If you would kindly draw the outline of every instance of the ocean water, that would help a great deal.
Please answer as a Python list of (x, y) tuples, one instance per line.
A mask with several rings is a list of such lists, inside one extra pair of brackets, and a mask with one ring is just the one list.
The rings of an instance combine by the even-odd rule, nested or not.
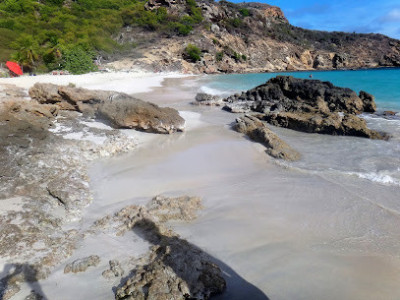
[(310, 74), (316, 79), (324, 81), (329, 81), (338, 86), (351, 88), (357, 92), (363, 90), (372, 94), (376, 97), (377, 106), (379, 111), (388, 110), (400, 111), (400, 68), (394, 68), (390, 69), (378, 69), (335, 71), (294, 72), (274, 73), (240, 74), (235, 74), (212, 76), (212, 80), (205, 78), (203, 88), (204, 92), (208, 92), (218, 94), (231, 94), (240, 91), (247, 90), (256, 86), (264, 83), (271, 78), (280, 75), (293, 76), (297, 78), (304, 78), (308, 79)]
[[(140, 97), (149, 101), (178, 109), (187, 122), (187, 130), (183, 133), (155, 136), (153, 142), (130, 153), (95, 164), (91, 171), (91, 186), (94, 192), (94, 200), (90, 208), (91, 212), (114, 212), (127, 205), (147, 203), (154, 195), (163, 194), (172, 196), (193, 195), (201, 197), (204, 208), (193, 222), (173, 222), (169, 224), (179, 235), (217, 259), (227, 281), (227, 292), (214, 300), (273, 299), (279, 300), (340, 299), (400, 299), (400, 215), (399, 156), (399, 122), (370, 115), (365, 116), (370, 126), (396, 134), (389, 142), (352, 137), (340, 137), (303, 133), (280, 128), (271, 128), (303, 155), (300, 161), (288, 164), (269, 157), (262, 145), (250, 141), (230, 128), (237, 115), (216, 108), (191, 105), (198, 90), (213, 90), (219, 93), (230, 93), (246, 82), (245, 78), (258, 75), (234, 75), (230, 76), (209, 76), (166, 80), (161, 88)], [(237, 78), (236, 82), (229, 82), (229, 78)], [(264, 81), (263, 81), (244, 87), (249, 88)]]
[(338, 86), (351, 88), (357, 92), (363, 90), (373, 94), (376, 98), (378, 112), (389, 110), (399, 113), (394, 117), (385, 117), (373, 114), (363, 114), (362, 116), (367, 122), (368, 126), (372, 129), (389, 133), (393, 137), (388, 141), (378, 141), (353, 137), (342, 137), (314, 134), (301, 133), (275, 127), (271, 127), (279, 136), (302, 154), (302, 159), (294, 163), (289, 163), (276, 160), (277, 163), (286, 167), (317, 174), (333, 177), (337, 180), (345, 180), (349, 177), (357, 177), (369, 181), (373, 181), (383, 185), (393, 185), (400, 186), (400, 68), (384, 69), (348, 71), (329, 71), (251, 74), (241, 74), (208, 76), (199, 80), (199, 91), (215, 94), (227, 95), (255, 87), (278, 75), (288, 75), (300, 78), (308, 78), (312, 74), (313, 79), (329, 81)]

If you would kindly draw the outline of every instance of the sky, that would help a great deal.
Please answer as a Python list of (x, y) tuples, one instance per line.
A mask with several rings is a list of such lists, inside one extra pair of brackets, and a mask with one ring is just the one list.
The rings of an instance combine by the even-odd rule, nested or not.
[[(341, 31), (363, 33), (381, 33), (400, 40), (400, 0), (328, 0), (246, 0), (245, 2), (261, 2), (280, 7), (292, 25), (310, 29), (332, 31)], [(237, 0), (233, 2), (244, 2)]]

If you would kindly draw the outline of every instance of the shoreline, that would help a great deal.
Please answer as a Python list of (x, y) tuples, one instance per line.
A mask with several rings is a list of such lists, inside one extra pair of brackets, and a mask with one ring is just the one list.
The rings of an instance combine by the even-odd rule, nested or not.
[(44, 83), (51, 83), (59, 85), (65, 85), (72, 84), (78, 87), (86, 88), (90, 89), (107, 90), (122, 92), (129, 94), (137, 93), (150, 92), (152, 88), (160, 86), (165, 78), (180, 78), (189, 76), (184, 74), (171, 72), (161, 73), (142, 72), (142, 71), (135, 70), (131, 72), (113, 72), (105, 73), (95, 72), (79, 75), (51, 75), (47, 74), (34, 76), (25, 76), (10, 78), (0, 78), (0, 84), (13, 84), (20, 88), (29, 89), (37, 82)]
[[(175, 107), (185, 115), (187, 131), (169, 136), (138, 133), (143, 137), (150, 137), (147, 143), (139, 136), (135, 141), (135, 148), (118, 156), (96, 159), (89, 162), (90, 190), (94, 198), (90, 205), (83, 208), (83, 219), (68, 226), (70, 230), (78, 230), (74, 244), (77, 250), (57, 265), (51, 276), (38, 282), (38, 289), (51, 298), (63, 295), (67, 300), (78, 299), (81, 291), (86, 298), (107, 299), (112, 298), (112, 288), (121, 284), (121, 275), (105, 280), (100, 272), (108, 268), (107, 262), (117, 258), (125, 271), (133, 269), (137, 258), (150, 246), (131, 230), (124, 236), (116, 236), (112, 225), (96, 236), (90, 229), (93, 223), (130, 205), (143, 205), (158, 194), (175, 197), (185, 194), (202, 198), (203, 210), (198, 213), (198, 218), (188, 223), (184, 221), (168, 221), (167, 226), (196, 246), (213, 256), (224, 272), (233, 275), (228, 281), (227, 293), (214, 299), (241, 300), (252, 294), (254, 299), (265, 299), (266, 295), (275, 299), (293, 299), (300, 294), (304, 300), (316, 295), (321, 298), (332, 283), (342, 286), (342, 290), (335, 290), (329, 299), (343, 298), (347, 295), (362, 296), (366, 299), (397, 292), (393, 273), (400, 272), (400, 262), (396, 255), (396, 236), (400, 237), (398, 230), (394, 229), (391, 236), (375, 237), (374, 232), (384, 232), (392, 222), (395, 227), (400, 220), (391, 212), (399, 210), (395, 200), (399, 187), (388, 187), (353, 178), (339, 181), (335, 175), (330, 176), (301, 172), (278, 165), (264, 153), (264, 148), (245, 139), (228, 126), (237, 116), (215, 108), (191, 106), (188, 100), (193, 100), (196, 85), (187, 84), (187, 78), (179, 79), (169, 77), (159, 83), (152, 81), (150, 90), (137, 93), (144, 100)], [(101, 261), (99, 265), (77, 274), (63, 274), (64, 265), (91, 255), (100, 255)], [(347, 284), (348, 274), (354, 274), (358, 281), (352, 286)], [(282, 129), (283, 136), (295, 138), (303, 135), (288, 132)], [(371, 201), (385, 196), (389, 199), (385, 205)], [(23, 293), (35, 288), (27, 284), (13, 300)], [(379, 278), (370, 277), (372, 269), (380, 274)], [(87, 282), (96, 287), (96, 293), (87, 287)], [(82, 141), (72, 141), (79, 148)], [(383, 253), (377, 244), (386, 246)], [(126, 133), (136, 133), (132, 130), (120, 130)], [(333, 268), (336, 272), (334, 277), (329, 271)], [(370, 225), (369, 216), (376, 224)], [(305, 279), (303, 273), (312, 274)], [(361, 236), (361, 245), (356, 239)], [(70, 292), (73, 285), (75, 292)]]

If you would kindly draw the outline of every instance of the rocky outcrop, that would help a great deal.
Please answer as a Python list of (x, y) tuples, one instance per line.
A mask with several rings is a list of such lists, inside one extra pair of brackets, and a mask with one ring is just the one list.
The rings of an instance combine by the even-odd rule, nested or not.
[(338, 135), (346, 135), (371, 138), (372, 139), (388, 139), (388, 135), (368, 129), (365, 121), (355, 115), (364, 112), (376, 112), (376, 107), (373, 96), (367, 92), (361, 91), (358, 97), (355, 92), (347, 88), (336, 87), (332, 83), (315, 80), (299, 79), (288, 76), (277, 76), (264, 84), (240, 94), (235, 94), (223, 100), (227, 103), (223, 109), (233, 112), (247, 112), (251, 111), (261, 113), (258, 117), (272, 125), (305, 132)]
[[(212, 296), (223, 292), (226, 286), (220, 267), (215, 264), (213, 258), (196, 246), (181, 238), (164, 224), (171, 220), (192, 220), (201, 206), (201, 200), (197, 197), (182, 196), (174, 198), (162, 196), (156, 196), (145, 206), (130, 205), (124, 208), (113, 215), (107, 216), (95, 222), (92, 228), (93, 230), (114, 228), (117, 235), (124, 235), (127, 231), (132, 230), (152, 245), (148, 253), (137, 260), (134, 268), (116, 291), (116, 299), (149, 299), (162, 300), (171, 298), (180, 300), (191, 299), (208, 299)], [(105, 271), (103, 275), (111, 278), (115, 273), (110, 263), (110, 270)], [(119, 275), (122, 266), (117, 271)]]
[(120, 288), (116, 291), (116, 299), (152, 299), (156, 300), (173, 299), (181, 300), (190, 299), (206, 300), (211, 298), (211, 296), (222, 293), (226, 287), (226, 283), (218, 266), (211, 261), (207, 254), (202, 251), (188, 242), (177, 237), (166, 237), (158, 234), (156, 227), (152, 228), (153, 223), (144, 221), (137, 224), (137, 228), (144, 230), (146, 235), (150, 236), (155, 239), (159, 239), (158, 245), (153, 247), (147, 264), (138, 268), (133, 276)]
[[(116, 53), (108, 67), (125, 70), (139, 67), (152, 71), (176, 71), (186, 73), (230, 73), (287, 71), (374, 68), (400, 65), (400, 42), (379, 34), (362, 34), (338, 32), (327, 32), (303, 29), (290, 24), (280, 8), (266, 4), (250, 2), (242, 3), (231, 3), (227, 1), (200, 0), (195, 2), (202, 12), (203, 22), (193, 26), (193, 31), (185, 37), (177, 36), (169, 31), (148, 30), (135, 26), (123, 28), (117, 38), (118, 43), (135, 43), (137, 46), (124, 56)], [(145, 7), (150, 10), (165, 8), (168, 13), (177, 19), (190, 15), (185, 0), (150, 0)], [(202, 52), (201, 59), (195, 62), (187, 60), (183, 55), (188, 44), (195, 44)]]
[(286, 160), (293, 161), (300, 159), (300, 155), (297, 151), (293, 149), (286, 143), (282, 140), (268, 128), (265, 124), (255, 117), (248, 115), (243, 116), (245, 117), (237, 118), (234, 127), (235, 130), (248, 136), (252, 140), (258, 142), (262, 144), (267, 148), (266, 152), (272, 157)]
[(222, 97), (217, 95), (213, 95), (205, 93), (197, 93), (195, 97), (196, 102), (193, 102), (193, 104), (203, 105), (210, 106), (221, 106), (225, 104)]
[(271, 113), (263, 115), (261, 118), (274, 126), (282, 127), (309, 133), (315, 133), (335, 135), (342, 135), (362, 137), (374, 139), (388, 139), (387, 135), (367, 128), (366, 121), (354, 115), (348, 114), (341, 115), (338, 113), (330, 113), (326, 114), (318, 113), (303, 113), (281, 112), (279, 113)]
[(72, 272), (73, 273), (84, 272), (90, 267), (96, 267), (100, 262), (100, 257), (96, 255), (91, 255), (91, 256), (76, 260), (71, 263), (66, 265), (64, 269), (64, 273), (68, 273)]
[(116, 128), (131, 128), (143, 131), (157, 133), (172, 133), (178, 131), (183, 131), (185, 121), (174, 108), (162, 108), (152, 103), (143, 101), (123, 93), (77, 88), (70, 86), (58, 86), (51, 84), (46, 84), (36, 83), (29, 91), (31, 97), (41, 103), (50, 103), (56, 105), (61, 109), (74, 110), (89, 116), (95, 116), (104, 119)]
[(167, 108), (162, 108), (154, 104), (137, 99), (134, 98), (125, 94), (114, 94), (110, 99), (106, 100), (100, 104), (97, 114), (100, 118), (104, 118), (111, 123), (114, 127), (121, 128), (133, 128), (148, 132), (168, 134), (179, 131), (183, 131), (185, 122), (184, 120), (175, 109), (166, 107)]
[(337, 87), (329, 82), (324, 82), (317, 80), (312, 80), (300, 79), (289, 76), (278, 76), (263, 84), (240, 94), (235, 94), (223, 100), (226, 102), (226, 109), (232, 111), (236, 110), (239, 105), (250, 110), (263, 113), (272, 111), (299, 112), (310, 112), (317, 111), (326, 113), (331, 112), (341, 112), (353, 114), (364, 112), (375, 112), (374, 97), (366, 92), (361, 92), (359, 97), (352, 89)]

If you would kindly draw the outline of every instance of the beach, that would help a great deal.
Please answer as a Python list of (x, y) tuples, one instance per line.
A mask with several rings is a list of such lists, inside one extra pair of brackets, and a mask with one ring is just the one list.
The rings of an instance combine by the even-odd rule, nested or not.
[[(76, 231), (70, 252), (53, 267), (48, 277), (33, 284), (21, 284), (21, 290), (10, 299), (23, 299), (34, 288), (48, 299), (113, 299), (115, 287), (120, 286), (121, 276), (106, 280), (102, 275), (111, 260), (119, 260), (126, 274), (135, 267), (135, 261), (147, 252), (151, 243), (132, 230), (118, 237), (111, 227), (97, 231), (92, 227), (95, 222), (130, 205), (144, 205), (157, 195), (172, 197), (187, 195), (200, 198), (203, 207), (193, 221), (169, 220), (166, 226), (209, 255), (225, 274), (227, 289), (218, 299), (396, 299), (400, 297), (400, 217), (399, 186), (351, 174), (345, 175), (328, 169), (321, 161), (321, 172), (316, 172), (313, 164), (320, 153), (316, 149), (322, 144), (324, 154), (333, 156), (332, 162), (342, 159), (334, 150), (340, 145), (354, 145), (356, 152), (372, 144), (367, 139), (298, 133), (287, 129), (275, 129), (283, 139), (294, 145), (306, 158), (297, 164), (286, 164), (268, 156), (263, 146), (253, 142), (230, 129), (237, 115), (212, 107), (195, 106), (191, 104), (203, 85), (199, 77), (186, 77), (176, 74), (105, 73), (74, 76), (36, 76), (11, 79), (0, 79), (0, 83), (12, 83), (27, 90), (36, 82), (48, 82), (92, 89), (112, 90), (132, 94), (141, 99), (177, 109), (186, 122), (186, 130), (169, 135), (158, 135), (123, 129), (123, 137), (118, 141), (132, 138), (132, 147), (110, 155), (97, 155), (84, 163), (88, 177), (87, 184), (92, 200), (80, 208), (78, 216), (60, 225), (63, 231)], [(92, 255), (100, 256), (100, 263), (84, 272), (64, 274), (65, 265)], [(8, 198), (0, 213), (4, 214), (19, 207), (18, 199)], [(2, 256), (2, 275), (7, 274), (6, 266), (14, 260)], [(103, 136), (105, 128), (97, 121), (89, 124), (102, 131), (98, 135)], [(82, 138), (75, 136), (72, 147), (80, 146)], [(59, 130), (60, 137), (72, 130)], [(314, 167), (307, 171), (307, 164)]]

